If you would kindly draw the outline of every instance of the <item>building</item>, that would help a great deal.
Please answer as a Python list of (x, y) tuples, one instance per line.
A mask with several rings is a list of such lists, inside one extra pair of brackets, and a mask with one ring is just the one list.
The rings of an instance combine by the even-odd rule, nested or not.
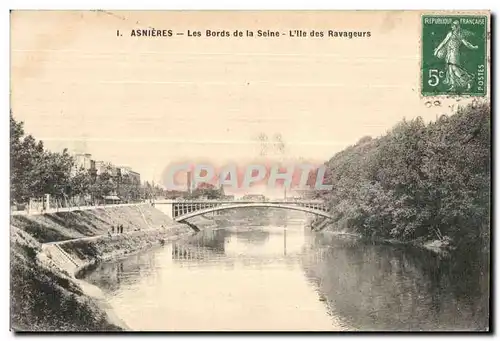
[(75, 162), (75, 167), (78, 169), (82, 168), (86, 170), (90, 170), (92, 166), (93, 160), (91, 160), (91, 154), (77, 154), (74, 156)]
[(167, 190), (164, 192), (165, 198), (166, 199), (174, 199), (183, 198), (188, 196), (188, 193), (185, 191)]
[(117, 167), (112, 164), (108, 162), (102, 161), (95, 161), (95, 167), (97, 176), (98, 175), (106, 172), (112, 176), (117, 176), (119, 171)]
[(131, 167), (125, 166), (117, 166), (118, 171), (121, 176), (124, 176), (129, 174), (131, 170)]
[(127, 166), (117, 166), (116, 168), (116, 172), (122, 179), (126, 177), (130, 179), (131, 183), (139, 185), (141, 184), (141, 180), (140, 173), (133, 171), (131, 167)]
[(242, 198), (243, 201), (266, 201), (266, 197), (264, 195), (258, 194), (246, 194), (248, 195), (244, 195)]
[(97, 175), (101, 174), (105, 172), (105, 162), (103, 161), (95, 161), (95, 165), (96, 173)]
[(129, 170), (128, 174), (134, 183), (139, 184), (141, 184), (141, 180), (140, 173), (136, 172), (132, 170)]
[(125, 166), (116, 166), (109, 162), (103, 161), (98, 161), (92, 160), (91, 154), (85, 154), (75, 154), (74, 156), (75, 164), (72, 171), (73, 175), (78, 171), (82, 169), (87, 170), (94, 177), (104, 173), (108, 173), (112, 177), (121, 177), (126, 176), (128, 177), (133, 181), (131, 182), (140, 185), (141, 181), (140, 173), (133, 171), (131, 167)]
[(105, 196), (103, 198), (106, 204), (118, 204), (122, 201), (121, 200), (116, 194), (117, 193), (112, 193), (111, 195)]
[(304, 190), (296, 190), (297, 196), (301, 199), (307, 200), (308, 199), (314, 199), (318, 197), (318, 192), (312, 189), (308, 189)]
[(91, 171), (95, 169), (95, 161), (91, 159), (91, 154), (86, 153), (84, 154), (76, 154), (74, 155), (74, 159), (75, 163), (72, 170), (72, 174), (75, 175), (78, 171), (82, 170)]

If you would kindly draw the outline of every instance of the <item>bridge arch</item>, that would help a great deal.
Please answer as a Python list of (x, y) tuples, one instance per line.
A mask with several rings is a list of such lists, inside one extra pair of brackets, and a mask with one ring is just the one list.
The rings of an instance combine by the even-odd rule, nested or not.
[(197, 216), (218, 211), (233, 209), (244, 208), (275, 208), (292, 210), (304, 212), (313, 214), (327, 218), (332, 219), (334, 218), (327, 212), (325, 210), (303, 206), (292, 203), (276, 203), (262, 202), (260, 203), (241, 203), (222, 205), (198, 210), (181, 215), (174, 218), (176, 222), (186, 222), (186, 220)]

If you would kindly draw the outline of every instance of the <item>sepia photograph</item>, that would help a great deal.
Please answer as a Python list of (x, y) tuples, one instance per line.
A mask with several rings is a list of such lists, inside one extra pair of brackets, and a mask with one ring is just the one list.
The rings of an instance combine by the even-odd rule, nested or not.
[(11, 10), (10, 19), (10, 329), (15, 332), (275, 332), (491, 332), (492, 109), (491, 102), (491, 16), (489, 11), (345, 10), (317, 11), (73, 10)]

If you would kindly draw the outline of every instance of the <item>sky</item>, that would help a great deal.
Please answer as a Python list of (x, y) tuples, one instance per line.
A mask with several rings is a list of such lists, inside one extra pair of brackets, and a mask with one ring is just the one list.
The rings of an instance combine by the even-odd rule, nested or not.
[[(401, 119), (422, 116), (426, 122), (454, 110), (451, 106), (468, 102), (441, 98), (425, 98), (420, 95), (420, 13), (404, 11), (311, 12), (190, 12), (140, 11), (136, 12), (68, 11), (14, 11), (11, 15), (11, 107), (15, 118), (25, 122), (25, 131), (44, 141), (48, 149), (91, 153), (94, 159), (132, 167), (145, 180), (160, 182), (165, 169), (170, 164), (183, 162), (222, 165), (229, 163), (245, 164), (264, 159), (268, 162), (305, 160), (320, 163), (367, 135), (374, 137), (382, 135)], [(370, 38), (222, 37), (187, 37), (187, 31), (208, 30), (267, 30), (285, 32), (296, 29), (371, 32)], [(186, 33), (182, 36), (164, 37), (130, 37), (131, 29), (163, 29)]]

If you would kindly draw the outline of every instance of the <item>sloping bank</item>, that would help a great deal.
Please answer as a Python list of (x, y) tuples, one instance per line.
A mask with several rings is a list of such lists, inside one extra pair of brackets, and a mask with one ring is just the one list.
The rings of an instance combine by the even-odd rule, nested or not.
[[(85, 211), (78, 211), (29, 216), (11, 216), (11, 327), (17, 331), (119, 331), (127, 328), (113, 313), (103, 300), (100, 289), (77, 278), (77, 273), (95, 263), (147, 249), (171, 240), (192, 234), (192, 230), (184, 225), (175, 224), (171, 219), (160, 211), (148, 205), (135, 206), (111, 207)], [(107, 235), (111, 226), (124, 225), (124, 234)]]
[(369, 237), (365, 236), (351, 228), (341, 227), (337, 224), (332, 223), (330, 220), (320, 217), (315, 217), (317, 218), (309, 219), (307, 223), (310, 229), (324, 234), (337, 234), (354, 236), (360, 239), (367, 239), (383, 244), (403, 244), (410, 245), (414, 247), (422, 248), (437, 254), (446, 255), (453, 249), (448, 239), (438, 240), (422, 238), (406, 241), (379, 237), (375, 235)]
[(323, 199), (332, 217), (334, 228), (348, 228), (370, 239), (388, 240), (421, 246), (436, 252), (447, 250), (471, 255), (480, 252), (487, 256), (490, 251), (491, 211), (491, 107), (489, 102), (479, 101), (460, 107), (450, 116), (443, 115), (427, 123), (420, 117), (400, 122), (384, 135), (376, 138), (365, 136), (356, 143), (337, 153), (326, 163), (325, 181), (333, 187), (330, 191), (322, 191), (315, 194)]

